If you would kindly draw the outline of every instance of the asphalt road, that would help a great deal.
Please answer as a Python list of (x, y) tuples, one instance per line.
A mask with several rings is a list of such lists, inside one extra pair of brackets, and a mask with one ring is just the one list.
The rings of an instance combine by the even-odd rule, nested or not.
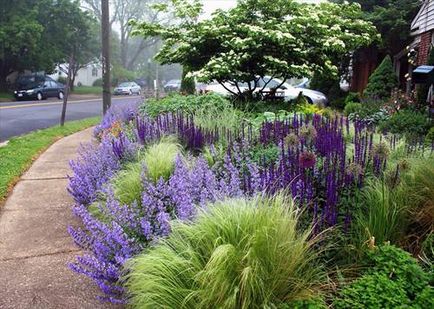
[[(62, 106), (62, 102), (57, 99), (50, 99), (42, 101), (34, 101), (4, 102), (0, 103), (0, 143), (13, 137), (21, 135), (39, 129), (50, 127), (59, 124)], [(66, 121), (77, 120), (97, 116), (102, 114), (102, 99), (88, 99), (86, 100), (72, 101), (68, 102), (66, 117)], [(112, 98), (112, 105), (119, 105), (144, 100), (139, 96), (128, 96), (126, 97), (116, 97)]]

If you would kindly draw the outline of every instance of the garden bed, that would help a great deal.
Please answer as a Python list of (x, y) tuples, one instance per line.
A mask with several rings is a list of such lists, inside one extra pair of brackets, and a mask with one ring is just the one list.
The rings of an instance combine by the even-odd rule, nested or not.
[(95, 131), (99, 145), (83, 145), (78, 159), (70, 163), (74, 173), (70, 178), (69, 190), (76, 202), (73, 211), (83, 221), (83, 227), (69, 227), (75, 242), (87, 252), (70, 265), (73, 270), (91, 277), (102, 290), (101, 299), (117, 303), (130, 303), (133, 307), (202, 308), (324, 308), (331, 306), (338, 308), (360, 307), (379, 308), (405, 305), (421, 308), (433, 306), (432, 240), (434, 185), (434, 162), (432, 145), (423, 141), (410, 143), (400, 136), (380, 133), (371, 125), (334, 113), (299, 106), (275, 113), (254, 114), (250, 111), (235, 110), (229, 101), (215, 95), (171, 97), (141, 105), (110, 109)]

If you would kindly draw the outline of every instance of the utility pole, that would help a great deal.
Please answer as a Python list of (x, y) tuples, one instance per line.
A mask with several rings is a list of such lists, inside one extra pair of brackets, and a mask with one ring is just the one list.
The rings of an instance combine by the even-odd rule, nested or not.
[(111, 105), (111, 84), (110, 61), (110, 36), (111, 28), (110, 30), (109, 11), (109, 0), (101, 0), (101, 22), (102, 44), (102, 56), (103, 90), (103, 114), (105, 114)]

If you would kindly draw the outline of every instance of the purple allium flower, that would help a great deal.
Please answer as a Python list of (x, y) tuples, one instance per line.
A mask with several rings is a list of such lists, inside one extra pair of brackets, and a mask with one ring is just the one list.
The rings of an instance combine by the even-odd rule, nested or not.
[(316, 155), (312, 152), (308, 151), (304, 151), (304, 152), (300, 154), (299, 159), (299, 163), (301, 167), (301, 168), (306, 169), (314, 167), (316, 162)]

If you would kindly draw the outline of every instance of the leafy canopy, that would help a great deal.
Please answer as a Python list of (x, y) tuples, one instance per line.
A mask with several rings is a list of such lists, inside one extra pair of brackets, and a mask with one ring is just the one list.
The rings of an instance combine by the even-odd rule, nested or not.
[(197, 15), (200, 11), (193, 1), (189, 6), (184, 2), (183, 10), (178, 10), (179, 1), (173, 0), (172, 3), (178, 15), (182, 13), (186, 18), (178, 24), (169, 26), (133, 21), (136, 34), (144, 36), (161, 36), (165, 42), (156, 57), (163, 64), (179, 63), (190, 69), (190, 74), (204, 81), (215, 80), (219, 82), (248, 82), (267, 75), (280, 78), (309, 76), (316, 71), (336, 75), (338, 70), (333, 60), (337, 55), (345, 55), (361, 46), (370, 44), (376, 37), (376, 30), (370, 22), (362, 21), (360, 6), (356, 4), (341, 4), (323, 3), (316, 5), (305, 4), (290, 0), (239, 0), (236, 7), (227, 11), (217, 10), (209, 20), (197, 21)]

